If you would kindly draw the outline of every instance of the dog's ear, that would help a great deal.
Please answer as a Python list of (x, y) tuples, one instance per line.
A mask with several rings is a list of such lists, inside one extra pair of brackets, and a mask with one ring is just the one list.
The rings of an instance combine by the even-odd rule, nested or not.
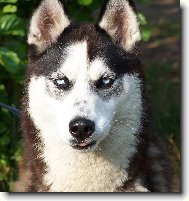
[(102, 10), (100, 17), (98, 21), (98, 25), (103, 29), (110, 35), (114, 42), (122, 46), (125, 50), (130, 51), (133, 49), (136, 43), (137, 42), (141, 40), (141, 35), (139, 25), (135, 8), (132, 1), (130, 0), (106, 0), (104, 7)]
[(28, 44), (30, 45), (34, 45), (36, 46), (39, 53), (43, 51), (50, 45), (56, 41), (58, 37), (63, 31), (70, 23), (69, 17), (66, 14), (64, 7), (63, 3), (62, 5), (58, 0), (43, 0), (39, 7), (36, 10), (33, 15), (31, 19), (28, 36)]

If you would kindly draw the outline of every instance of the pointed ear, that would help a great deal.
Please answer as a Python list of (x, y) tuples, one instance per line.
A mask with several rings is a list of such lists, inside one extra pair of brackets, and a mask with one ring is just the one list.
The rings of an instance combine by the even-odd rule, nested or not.
[(39, 53), (43, 51), (49, 46), (56, 41), (58, 37), (63, 31), (70, 23), (70, 21), (68, 17), (65, 13), (64, 6), (57, 0), (43, 0), (40, 6), (37, 8), (32, 17), (30, 24), (28, 36), (28, 41), (29, 45), (34, 45), (36, 46)]
[(133, 3), (131, 0), (107, 0), (105, 6), (102, 11), (99, 21), (98, 25), (108, 33), (112, 38), (114, 42), (122, 46), (125, 50), (130, 51), (132, 51), (136, 43), (137, 42), (141, 40), (141, 35), (139, 27), (139, 24)]

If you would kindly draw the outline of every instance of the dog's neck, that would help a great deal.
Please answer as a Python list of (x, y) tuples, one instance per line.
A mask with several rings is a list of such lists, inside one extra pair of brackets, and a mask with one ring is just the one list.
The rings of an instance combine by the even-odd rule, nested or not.
[[(86, 192), (99, 192), (103, 191), (112, 192), (123, 184), (128, 178), (126, 170), (129, 164), (129, 158), (134, 154), (136, 147), (135, 142), (132, 142), (132, 146), (126, 146), (130, 144), (128, 140), (117, 141), (110, 137), (106, 139), (100, 144), (98, 150), (90, 153), (81, 153), (78, 151), (73, 149), (68, 145), (63, 144), (60, 139), (55, 138), (50, 141), (46, 140), (44, 143), (45, 145), (42, 156), (47, 166), (47, 174), (44, 175), (44, 183), (48, 186), (50, 186), (50, 191), (57, 192)], [(46, 133), (47, 135), (50, 133)]]

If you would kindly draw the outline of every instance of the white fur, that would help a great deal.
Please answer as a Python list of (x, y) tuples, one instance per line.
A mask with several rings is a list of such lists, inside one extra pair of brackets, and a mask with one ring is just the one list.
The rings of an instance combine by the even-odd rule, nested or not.
[[(110, 36), (114, 39), (116, 38), (118, 33), (124, 31), (124, 35), (122, 37), (121, 45), (128, 51), (132, 50), (136, 42), (140, 41), (141, 40), (141, 36), (139, 27), (139, 23), (136, 15), (132, 8), (126, 0), (110, 0), (110, 2), (108, 3), (106, 11), (102, 19), (99, 24), (99, 26), (107, 31)], [(114, 15), (117, 15), (117, 12), (123, 12), (119, 9), (124, 9), (122, 16), (123, 20), (124, 18), (124, 23), (122, 28), (121, 29), (120, 31), (120, 27), (115, 24), (114, 20)]]
[[(69, 19), (68, 18), (65, 14), (63, 9), (59, 2), (56, 0), (44, 0), (34, 14), (32, 18), (30, 23), (30, 27), (28, 37), (28, 42), (30, 45), (33, 44), (37, 46), (39, 52), (42, 52), (47, 46), (56, 41), (57, 38), (70, 23)], [(49, 32), (49, 35), (51, 39), (50, 41), (46, 41), (43, 37), (40, 27), (46, 18), (45, 13), (48, 12), (52, 15), (47, 17), (51, 18), (49, 19), (54, 22), (54, 26), (49, 29), (46, 30), (46, 32)]]
[(89, 71), (89, 75), (91, 80), (96, 81), (104, 74), (109, 72), (109, 70), (107, 68), (105, 63), (102, 58), (96, 58), (95, 60), (91, 62)]
[[(62, 73), (71, 80), (74, 81), (79, 77), (82, 76), (82, 77), (86, 75), (87, 74), (82, 72), (85, 71), (86, 71), (88, 67), (89, 64), (87, 52), (87, 43), (88, 42), (84, 41), (74, 44), (73, 44), (66, 48), (65, 52), (67, 53), (66, 59), (63, 62), (61, 66), (60, 71)], [(80, 71), (80, 75), (79, 73)]]
[[(67, 94), (62, 93), (62, 98), (53, 97), (48, 94), (47, 87), (50, 81), (43, 76), (31, 78), (29, 85), (29, 107), (28, 111), (35, 125), (40, 131), (39, 136), (42, 140), (43, 144), (41, 158), (43, 158), (47, 165), (46, 173), (44, 176), (44, 181), (46, 185), (50, 185), (50, 191), (55, 192), (108, 192), (117, 191), (128, 177), (126, 170), (129, 164), (129, 159), (136, 152), (137, 138), (137, 134), (141, 126), (142, 104), (142, 100), (140, 86), (140, 79), (135, 75), (125, 75), (123, 79), (124, 90), (119, 97), (113, 96), (110, 100), (106, 101), (102, 99), (96, 94), (89, 90), (89, 81), (96, 79), (107, 70), (102, 58), (90, 63), (87, 58), (87, 45), (85, 41), (74, 45), (68, 48), (68, 54), (60, 69), (57, 73), (61, 72), (71, 77), (71, 72), (73, 72), (74, 88)], [(69, 132), (69, 122), (77, 116), (85, 116), (95, 122), (96, 128), (93, 138), (97, 140), (97, 145), (90, 152), (82, 153), (73, 149), (70, 145), (70, 140), (73, 138)], [(98, 64), (100, 65), (94, 77), (90, 73), (95, 71), (93, 68)], [(80, 102), (79, 106), (75, 106), (75, 102)], [(53, 90), (53, 84), (50, 89)]]
[(67, 56), (65, 60), (63, 62), (60, 69), (60, 73), (62, 73), (71, 80), (74, 81), (78, 78), (76, 77), (82, 77), (86, 74), (84, 71), (90, 70), (86, 73), (89, 74), (85, 77), (92, 80), (92, 81), (96, 81), (105, 73), (110, 71), (108, 69), (103, 58), (97, 58), (91, 62), (88, 60), (87, 49), (87, 41), (81, 41), (83, 42), (78, 42), (80, 43), (73, 44), (67, 48), (66, 48), (65, 52), (67, 52)]
[(133, 192), (145, 192), (146, 193), (150, 191), (142, 185), (140, 180), (138, 179), (135, 184), (135, 188)]

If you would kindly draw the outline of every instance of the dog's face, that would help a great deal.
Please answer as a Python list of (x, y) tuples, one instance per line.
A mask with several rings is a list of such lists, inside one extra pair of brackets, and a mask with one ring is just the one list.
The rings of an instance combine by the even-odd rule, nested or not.
[[(30, 50), (29, 78), (28, 89), (29, 106), (28, 111), (37, 128), (44, 133), (52, 133), (69, 145), (76, 149), (84, 151), (91, 151), (96, 149), (101, 141), (113, 132), (116, 132), (115, 125), (122, 127), (121, 120), (130, 119), (134, 111), (136, 116), (140, 113), (141, 95), (140, 63), (131, 51), (135, 43), (139, 40), (140, 36), (137, 20), (133, 9), (126, 0), (118, 1), (110, 1), (107, 3), (99, 21), (98, 25), (83, 24), (77, 25), (72, 24), (58, 1), (54, 1), (52, 6), (51, 0), (45, 0), (35, 13), (32, 19), (28, 39), (29, 44), (35, 47)], [(139, 126), (138, 117), (136, 118), (137, 126)], [(134, 25), (129, 27), (130, 20)], [(127, 27), (123, 24), (126, 19)], [(130, 110), (124, 108), (135, 108)], [(124, 121), (123, 124), (128, 123)], [(42, 137), (49, 137), (44, 135)]]

